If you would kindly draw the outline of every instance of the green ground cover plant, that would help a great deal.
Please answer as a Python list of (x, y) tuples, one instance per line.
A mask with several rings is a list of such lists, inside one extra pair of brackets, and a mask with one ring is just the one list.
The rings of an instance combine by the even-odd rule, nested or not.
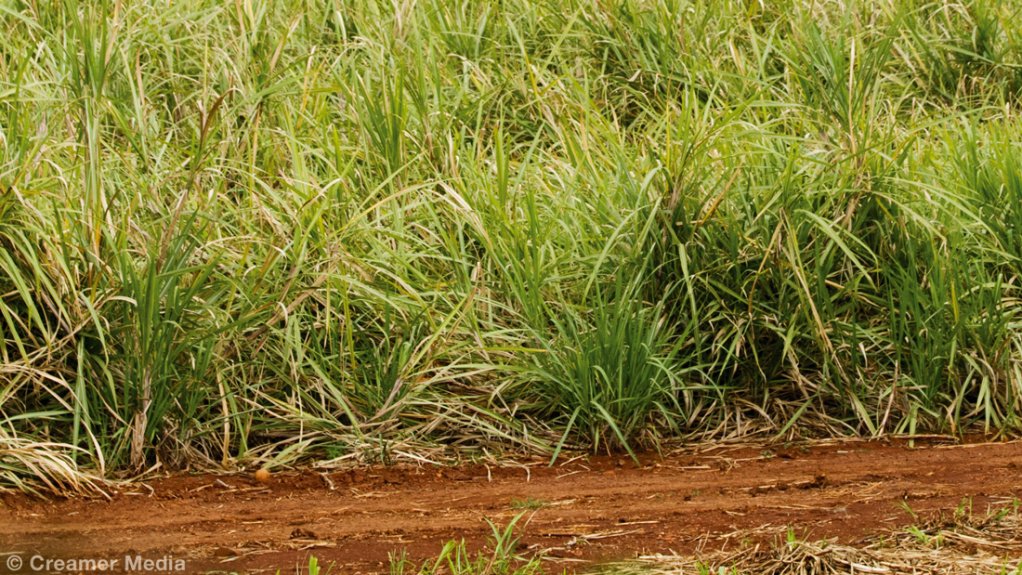
[(686, 438), (909, 433), (1017, 432), (1022, 401), (1022, 173), (1019, 105), (1022, 94), (1022, 7), (1012, 2), (836, 1), (533, 0), (64, 1), (5, 0), (0, 12), (0, 484), (68, 492), (88, 488), (88, 479), (165, 468), (442, 458), (458, 454), (635, 451)]

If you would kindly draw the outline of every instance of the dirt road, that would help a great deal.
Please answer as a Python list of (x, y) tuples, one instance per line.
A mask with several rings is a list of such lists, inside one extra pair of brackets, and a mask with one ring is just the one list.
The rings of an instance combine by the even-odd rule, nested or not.
[(491, 532), (486, 519), (503, 524), (523, 511), (522, 551), (544, 551), (569, 570), (584, 569), (593, 562), (626, 558), (639, 553), (712, 549), (757, 537), (772, 538), (791, 526), (808, 538), (836, 537), (846, 541), (913, 522), (904, 505), (919, 513), (953, 509), (965, 498), (972, 498), (974, 509), (1003, 504), (1022, 494), (1022, 443), (908, 446), (901, 442), (856, 442), (799, 448), (707, 448), (644, 461), (640, 468), (624, 458), (579, 459), (550, 468), (539, 462), (508, 467), (414, 468), (376, 468), (327, 473), (310, 471), (274, 474), (266, 486), (247, 476), (195, 476), (166, 478), (119, 490), (111, 500), (33, 500), (20, 495), (5, 495), (0, 508), (0, 552), (63, 558), (120, 558), (126, 555), (185, 560), (188, 572), (292, 572), (312, 553), (337, 573), (387, 573), (388, 553), (403, 548), (416, 561), (436, 554), (446, 540), (464, 538), (477, 549)]

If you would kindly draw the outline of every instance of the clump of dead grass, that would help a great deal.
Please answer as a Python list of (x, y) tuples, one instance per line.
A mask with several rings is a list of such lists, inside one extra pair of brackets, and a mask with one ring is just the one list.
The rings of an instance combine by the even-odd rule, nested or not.
[(950, 513), (942, 513), (893, 533), (866, 538), (854, 544), (840, 544), (833, 540), (801, 541), (790, 530), (773, 544), (750, 545), (737, 550), (722, 551), (699, 557), (672, 555), (649, 555), (627, 565), (614, 565), (603, 572), (616, 574), (669, 575), (694, 574), (747, 575), (829, 575), (852, 574), (915, 575), (1017, 574), (1022, 572), (1022, 521), (1017, 501), (982, 514), (975, 514), (968, 501)]
[(92, 475), (81, 470), (73, 458), (67, 454), (68, 446), (34, 442), (16, 438), (0, 438), (0, 492), (7, 484), (20, 491), (41, 495), (48, 493), (65, 496), (84, 495), (92, 496), (106, 495), (101, 486), (102, 481), (98, 480)]

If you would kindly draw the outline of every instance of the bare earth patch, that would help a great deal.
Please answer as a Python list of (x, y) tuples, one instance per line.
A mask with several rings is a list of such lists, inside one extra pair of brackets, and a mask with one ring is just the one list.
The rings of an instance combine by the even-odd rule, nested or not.
[(370, 468), (325, 472), (309, 470), (274, 474), (266, 485), (249, 476), (176, 476), (121, 488), (110, 499), (41, 500), (9, 493), (1, 500), (0, 551), (56, 557), (117, 557), (135, 553), (154, 558), (170, 555), (187, 561), (189, 571), (290, 572), (311, 554), (336, 573), (387, 573), (388, 553), (404, 549), (415, 562), (435, 554), (446, 540), (465, 538), (473, 549), (482, 546), (491, 532), (486, 519), (502, 524), (525, 512), (520, 525), (522, 552), (543, 553), (560, 569), (586, 570), (600, 563), (656, 554), (710, 554), (774, 537), (790, 525), (801, 540), (835, 539), (838, 545), (919, 522), (906, 509), (923, 517), (954, 508), (968, 497), (974, 509), (1009, 505), (1022, 494), (1022, 443), (938, 444), (910, 446), (899, 442), (852, 442), (788, 448), (702, 446), (659, 458), (644, 458), (641, 467), (624, 458), (577, 459), (551, 467), (537, 461), (508, 466)]

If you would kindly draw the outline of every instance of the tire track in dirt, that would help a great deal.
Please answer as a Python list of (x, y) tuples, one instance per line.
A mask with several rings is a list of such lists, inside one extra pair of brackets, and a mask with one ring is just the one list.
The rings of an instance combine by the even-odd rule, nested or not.
[(123, 489), (110, 500), (39, 500), (7, 494), (0, 509), (0, 552), (38, 553), (50, 557), (121, 557), (128, 553), (157, 558), (167, 555), (187, 560), (190, 571), (288, 572), (312, 553), (339, 573), (386, 573), (388, 553), (404, 548), (415, 561), (436, 554), (446, 540), (465, 538), (474, 549), (482, 545), (490, 531), (486, 518), (502, 525), (523, 511), (522, 550), (543, 551), (568, 568), (645, 553), (719, 548), (746, 540), (774, 538), (791, 525), (804, 537), (849, 540), (911, 523), (906, 505), (918, 514), (951, 509), (970, 497), (975, 508), (1006, 503), (1021, 494), (1022, 443), (935, 445), (911, 449), (901, 442), (853, 442), (764, 452), (763, 448), (705, 447), (659, 459), (644, 459), (641, 468), (619, 458), (580, 459), (550, 468), (536, 461), (525, 467), (373, 468), (327, 473), (309, 471), (277, 474), (265, 487), (246, 476), (177, 476)]

